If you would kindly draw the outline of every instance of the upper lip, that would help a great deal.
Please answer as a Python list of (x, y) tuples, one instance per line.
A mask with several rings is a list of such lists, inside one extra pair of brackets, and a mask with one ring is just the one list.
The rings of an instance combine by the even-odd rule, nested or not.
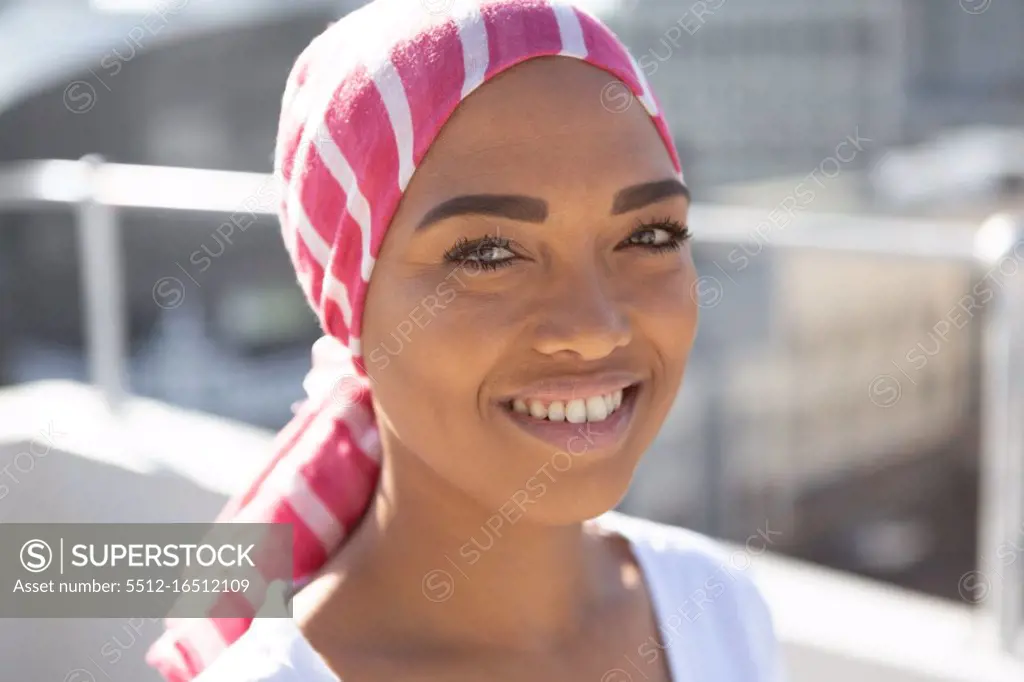
[(610, 394), (641, 382), (644, 378), (635, 372), (625, 371), (604, 371), (584, 374), (566, 374), (550, 376), (524, 385), (514, 392), (507, 395), (503, 400), (525, 399), (535, 399), (545, 401), (563, 401), (600, 395)]

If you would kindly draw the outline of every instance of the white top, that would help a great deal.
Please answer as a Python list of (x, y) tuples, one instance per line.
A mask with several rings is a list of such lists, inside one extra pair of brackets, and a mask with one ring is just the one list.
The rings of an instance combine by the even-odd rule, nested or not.
[[(749, 575), (751, 554), (741, 549), (729, 555), (711, 539), (687, 530), (610, 512), (594, 520), (600, 528), (620, 533), (629, 541), (647, 582), (673, 682), (783, 682), (781, 659), (768, 608)], [(284, 618), (257, 618), (247, 632), (216, 660), (195, 682), (340, 682), (300, 632), (293, 620)], [(645, 679), (643, 668), (655, 662), (662, 653), (650, 641), (622, 654), (617, 665), (622, 675), (609, 670), (602, 679), (631, 679), (635, 671)]]

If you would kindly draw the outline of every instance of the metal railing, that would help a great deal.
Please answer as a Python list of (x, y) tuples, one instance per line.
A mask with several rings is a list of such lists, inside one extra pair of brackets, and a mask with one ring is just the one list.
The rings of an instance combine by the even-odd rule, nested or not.
[[(728, 245), (750, 244), (784, 250), (809, 250), (963, 263), (972, 267), (977, 276), (988, 277), (997, 271), (1003, 276), (988, 304), (982, 363), (982, 408), (981, 478), (977, 567), (982, 576), (1001, 576), (987, 582), (988, 592), (981, 609), (998, 634), (1001, 649), (1021, 656), (1024, 624), (1024, 566), (999, 566), (1007, 548), (1015, 548), (1024, 525), (1024, 276), (1016, 273), (1024, 259), (1024, 217), (992, 216), (976, 230), (957, 230), (921, 220), (797, 214), (784, 229), (772, 231), (770, 241), (749, 226), (764, 222), (764, 210), (694, 205), (693, 216), (714, 229), (701, 232), (701, 242)], [(115, 414), (128, 392), (126, 377), (126, 310), (120, 249), (119, 210), (170, 210), (231, 213), (243, 209), (248, 213), (268, 215), (275, 213), (277, 188), (270, 190), (275, 200), (246, 201), (255, 196), (268, 197), (269, 176), (263, 174), (103, 163), (97, 156), (77, 161), (35, 161), (10, 164), (0, 169), (0, 210), (57, 208), (77, 211), (87, 349), (91, 377)]]

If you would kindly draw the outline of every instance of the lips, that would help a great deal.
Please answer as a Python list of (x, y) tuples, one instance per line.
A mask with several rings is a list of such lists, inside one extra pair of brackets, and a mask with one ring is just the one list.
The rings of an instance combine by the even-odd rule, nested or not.
[(518, 426), (532, 435), (560, 448), (565, 448), (568, 441), (577, 437), (581, 429), (585, 430), (590, 449), (605, 449), (622, 441), (633, 420), (636, 397), (641, 387), (643, 377), (631, 372), (605, 372), (598, 374), (550, 377), (530, 384), (499, 401), (503, 411)]
[(640, 383), (645, 377), (636, 373), (624, 371), (608, 371), (598, 373), (551, 376), (526, 384), (503, 398), (509, 401), (517, 399), (529, 400), (533, 399), (550, 402), (558, 400), (565, 401), (614, 393)]

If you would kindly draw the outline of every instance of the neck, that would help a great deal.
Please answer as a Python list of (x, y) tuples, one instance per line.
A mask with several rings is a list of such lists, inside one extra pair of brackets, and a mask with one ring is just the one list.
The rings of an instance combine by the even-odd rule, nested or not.
[(343, 551), (336, 554), (313, 583), (295, 597), (295, 616), (302, 622), (302, 613), (315, 612), (325, 635), (365, 648), (380, 642), (451, 648), (475, 647), (535, 651), (548, 649), (578, 633), (617, 576), (619, 568), (600, 537), (585, 532), (581, 523), (553, 527), (532, 522), (514, 505), (503, 505), (503, 511), (487, 508), (444, 481), (414, 456), (393, 451), (387, 454), (373, 505)]

